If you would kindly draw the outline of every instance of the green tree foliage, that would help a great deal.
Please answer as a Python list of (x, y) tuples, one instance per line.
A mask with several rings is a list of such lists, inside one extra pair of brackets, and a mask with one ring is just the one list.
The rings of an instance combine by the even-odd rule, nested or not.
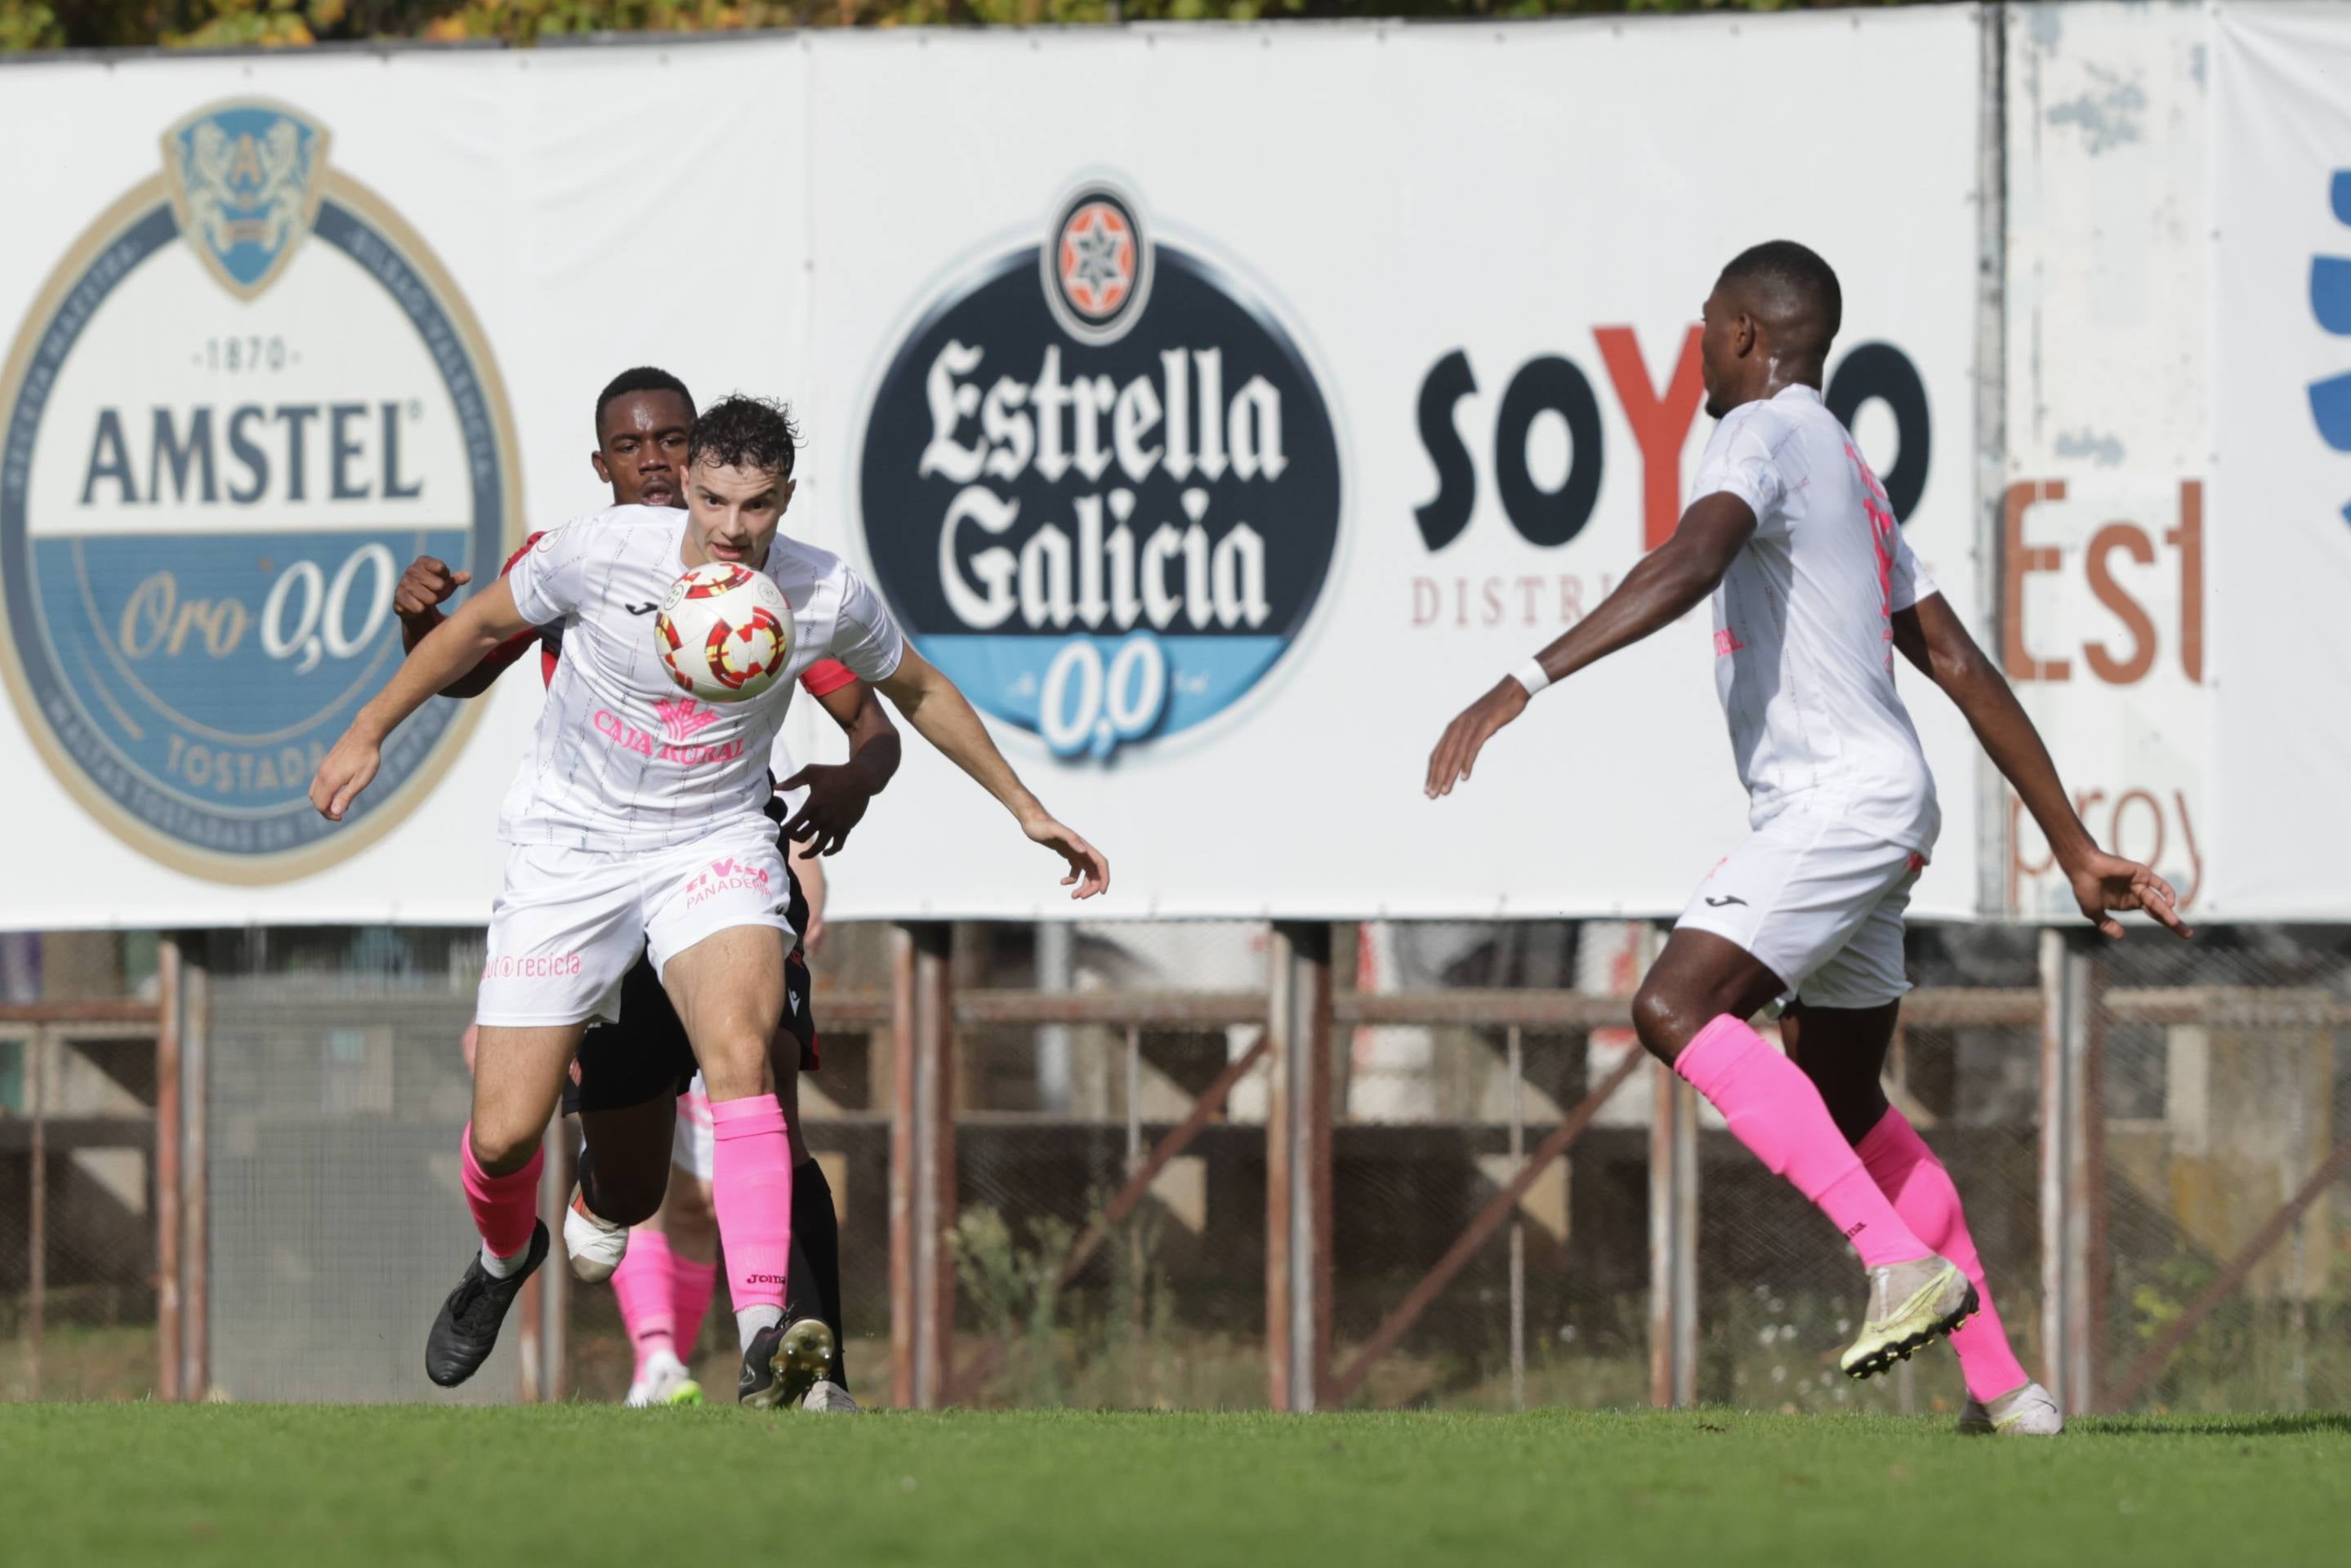
[(542, 36), (606, 32), (713, 32), (789, 26), (1085, 25), (1123, 21), (1253, 20), (1289, 17), (1530, 17), (1553, 14), (1797, 9), (1853, 0), (0, 0), (0, 53), (83, 47), (298, 47), (319, 42), (381, 39), (492, 40), (528, 45)]

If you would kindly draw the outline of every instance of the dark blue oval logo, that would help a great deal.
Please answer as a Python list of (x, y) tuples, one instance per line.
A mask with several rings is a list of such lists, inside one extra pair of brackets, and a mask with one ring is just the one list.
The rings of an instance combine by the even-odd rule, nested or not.
[(328, 166), (329, 131), (292, 107), (248, 99), (202, 109), (163, 135), (163, 171), (125, 195), (70, 250), (22, 327), (0, 379), (0, 588), (7, 613), (0, 664), (29, 732), (54, 772), (111, 829), (158, 860), (217, 881), (273, 881), (309, 873), (358, 851), (410, 811), (455, 753), (474, 716), (465, 703), (431, 702), (387, 745), (380, 780), (342, 829), (313, 812), (306, 793), (319, 758), (401, 659), (392, 590), (408, 558), (430, 553), (481, 576), (496, 568), (520, 512), (514, 438), (495, 365), (465, 303), (432, 254), (376, 196)]
[(999, 254), (936, 300), (896, 349), (868, 410), (856, 491), (865, 549), (883, 593), (922, 648), (984, 711), (1038, 733), (1058, 756), (1107, 758), (1122, 747), (1192, 729), (1235, 704), (1267, 677), (1308, 624), (1325, 591), (1340, 539), (1343, 484), (1334, 413), (1318, 376), (1272, 310), (1207, 258), (1152, 237), (1138, 202), (1113, 185), (1083, 186), (1058, 205), (1042, 242)]

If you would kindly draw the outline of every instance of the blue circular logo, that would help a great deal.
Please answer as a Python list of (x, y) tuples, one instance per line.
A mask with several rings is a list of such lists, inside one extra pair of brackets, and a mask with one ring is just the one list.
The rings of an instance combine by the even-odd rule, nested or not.
[(392, 595), (408, 558), (428, 553), (479, 576), (496, 568), (520, 511), (514, 438), (495, 365), (465, 303), (428, 249), (377, 197), (327, 165), (329, 132), (288, 106), (249, 99), (202, 109), (163, 136), (163, 171), (125, 195), (82, 236), (52, 276), (0, 373), (0, 667), (40, 752), (71, 792), (127, 841), (168, 865), (219, 881), (260, 882), (302, 876), (358, 851), (410, 811), (454, 755), (473, 718), (467, 705), (436, 700), (393, 736), (376, 786), (340, 830), (309, 807), (307, 790), (319, 760), (402, 655)]
[(994, 256), (935, 299), (895, 350), (868, 409), (855, 489), (866, 553), (882, 590), (922, 649), (987, 713), (1038, 733), (1057, 756), (1095, 759), (1204, 723), (1263, 682), (1308, 624), (1330, 579), (1341, 532), (1342, 474), (1333, 409), (1307, 358), (1268, 305), (1204, 256), (1152, 236), (1140, 203), (1113, 185), (1089, 184), (1061, 202), (1040, 240)]

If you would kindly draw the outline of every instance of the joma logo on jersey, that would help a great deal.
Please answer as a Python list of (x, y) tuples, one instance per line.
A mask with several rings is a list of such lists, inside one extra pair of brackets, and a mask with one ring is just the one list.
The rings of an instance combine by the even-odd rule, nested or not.
[(358, 850), (411, 810), (454, 753), (471, 721), (465, 704), (431, 703), (387, 748), (382, 776), (341, 832), (309, 809), (306, 790), (315, 760), (401, 655), (391, 600), (402, 561), (425, 552), (481, 575), (500, 559), (519, 505), (514, 442), (495, 365), (464, 301), (434, 257), (379, 198), (329, 165), (329, 132), (298, 109), (247, 99), (199, 109), (163, 134), (160, 170), (109, 207), (59, 263), (0, 369), (0, 670), (45, 759), (68, 788), (120, 836), (168, 865), (223, 881), (267, 881), (302, 875)]
[(1270, 305), (1196, 252), (1155, 238), (1138, 202), (1118, 187), (1095, 182), (1058, 202), (1041, 235), (1033, 231), (930, 301), (892, 357), (867, 407), (856, 489), (866, 551), (883, 592), (922, 646), (984, 710), (1037, 732), (1058, 756), (1106, 758), (1120, 747), (1192, 729), (1239, 701), (1274, 670), (1320, 605), (1340, 541), (1343, 494), (1334, 411), (1319, 376)]

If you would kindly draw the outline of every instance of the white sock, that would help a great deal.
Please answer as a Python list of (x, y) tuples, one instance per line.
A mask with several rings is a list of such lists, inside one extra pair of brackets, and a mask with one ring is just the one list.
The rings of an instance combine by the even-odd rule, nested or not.
[(528, 1246), (513, 1254), (502, 1257), (493, 1252), (486, 1241), (481, 1246), (480, 1256), (485, 1272), (493, 1278), (503, 1279), (509, 1277), (520, 1268), (528, 1252)]
[(760, 1331), (782, 1321), (782, 1309), (777, 1305), (759, 1304), (740, 1309), (736, 1312), (740, 1350), (747, 1352), (753, 1340)]

